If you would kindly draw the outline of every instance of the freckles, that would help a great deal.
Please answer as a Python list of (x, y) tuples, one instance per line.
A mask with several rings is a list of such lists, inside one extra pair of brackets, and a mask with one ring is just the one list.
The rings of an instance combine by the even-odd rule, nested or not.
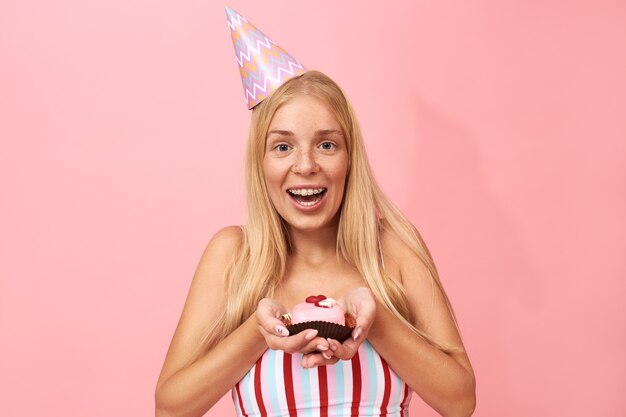
[(335, 177), (339, 177), (347, 175), (348, 171), (348, 165), (346, 161), (345, 163), (337, 164), (327, 168), (326, 171), (329, 175)]

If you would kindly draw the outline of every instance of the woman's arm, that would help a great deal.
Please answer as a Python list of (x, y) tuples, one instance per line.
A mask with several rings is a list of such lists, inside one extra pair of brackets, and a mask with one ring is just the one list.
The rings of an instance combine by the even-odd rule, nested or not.
[(242, 238), (241, 231), (238, 227), (228, 227), (218, 232), (208, 245), (197, 267), (182, 314), (167, 354), (156, 388), (156, 417), (201, 416), (245, 375), (267, 348), (265, 341), (259, 330), (254, 317), (249, 319), (215, 347), (194, 360), (206, 332), (217, 317), (220, 309), (223, 305), (226, 293), (223, 275), (228, 262), (236, 255)]
[(249, 371), (268, 346), (290, 352), (310, 352), (319, 348), (328, 349), (328, 343), (324, 338), (315, 337), (317, 332), (303, 332), (288, 338), (286, 330), (279, 319), (281, 307), (274, 300), (264, 299), (258, 304), (256, 313), (233, 332), (209, 351), (197, 357), (197, 353), (208, 329), (217, 318), (226, 298), (226, 289), (222, 278), (229, 261), (237, 254), (242, 238), (241, 228), (229, 227), (218, 232), (208, 245), (199, 263), (179, 322), (165, 360), (156, 388), (156, 417), (183, 417), (202, 416)]
[[(466, 417), (473, 413), (475, 406), (475, 381), (472, 368), (443, 293), (429, 275), (428, 270), (414, 253), (396, 236), (387, 232), (383, 234), (382, 244), (387, 274), (404, 287), (414, 320), (414, 326), (426, 333), (440, 345), (457, 348), (454, 352), (446, 353), (419, 336), (387, 310), (374, 298), (369, 289), (360, 288), (350, 291), (343, 300), (357, 319), (357, 325), (352, 338), (341, 344), (336, 341), (330, 341), (330, 349), (334, 355), (328, 359), (319, 354), (306, 355), (305, 361), (308, 367), (334, 364), (338, 359), (348, 360), (354, 356), (363, 338), (367, 338), (378, 352), (404, 381), (429, 405), (444, 417)], [(362, 331), (357, 338), (359, 327)]]
[(441, 290), (432, 280), (425, 265), (419, 259), (397, 236), (387, 232), (383, 236), (383, 249), (388, 273), (398, 274), (407, 296), (415, 321), (415, 326), (441, 345), (460, 348), (458, 352), (445, 353), (414, 333), (380, 305), (377, 306), (375, 319), (368, 333), (368, 339), (377, 351), (406, 383), (427, 403), (443, 416), (471, 416), (475, 407), (475, 380), (473, 371), (445, 297)]

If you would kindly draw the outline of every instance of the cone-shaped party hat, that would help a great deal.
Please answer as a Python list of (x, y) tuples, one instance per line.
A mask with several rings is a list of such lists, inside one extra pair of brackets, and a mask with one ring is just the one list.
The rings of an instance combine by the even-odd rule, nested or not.
[(246, 101), (249, 109), (253, 108), (287, 80), (291, 78), (302, 74), (306, 71), (299, 61), (282, 49), (247, 20), (233, 9), (226, 5), (226, 14), (229, 26), (242, 81)]

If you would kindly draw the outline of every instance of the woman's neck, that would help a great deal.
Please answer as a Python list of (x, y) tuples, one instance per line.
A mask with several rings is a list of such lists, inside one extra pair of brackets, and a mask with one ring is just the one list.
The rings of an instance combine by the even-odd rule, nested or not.
[(308, 231), (296, 230), (292, 228), (289, 229), (292, 262), (295, 261), (313, 266), (327, 263), (331, 257), (336, 259), (337, 235), (338, 227), (334, 225), (313, 231)]

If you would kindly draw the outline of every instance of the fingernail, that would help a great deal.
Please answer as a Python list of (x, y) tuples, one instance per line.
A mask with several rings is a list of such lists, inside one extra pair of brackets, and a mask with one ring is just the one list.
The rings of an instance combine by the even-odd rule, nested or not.
[(306, 336), (305, 335), (305, 340), (309, 340), (309, 341), (313, 339), (317, 336), (318, 332), (317, 330), (313, 330), (309, 332), (308, 332)]
[(330, 349), (334, 352), (337, 350), (337, 346), (329, 339), (328, 340)]
[(289, 336), (289, 331), (284, 326), (280, 325), (276, 325), (275, 329), (276, 333), (282, 336)]
[(325, 352), (321, 354), (323, 355), (322, 356), (328, 360), (330, 360), (332, 357), (332, 355), (328, 354), (328, 356), (326, 352)]
[(361, 336), (362, 332), (361, 328), (357, 328), (354, 333), (353, 338), (354, 342), (355, 341)]
[(324, 345), (320, 345), (322, 344), (318, 345), (317, 346), (317, 350), (321, 351), (325, 351), (328, 350), (328, 347)]

